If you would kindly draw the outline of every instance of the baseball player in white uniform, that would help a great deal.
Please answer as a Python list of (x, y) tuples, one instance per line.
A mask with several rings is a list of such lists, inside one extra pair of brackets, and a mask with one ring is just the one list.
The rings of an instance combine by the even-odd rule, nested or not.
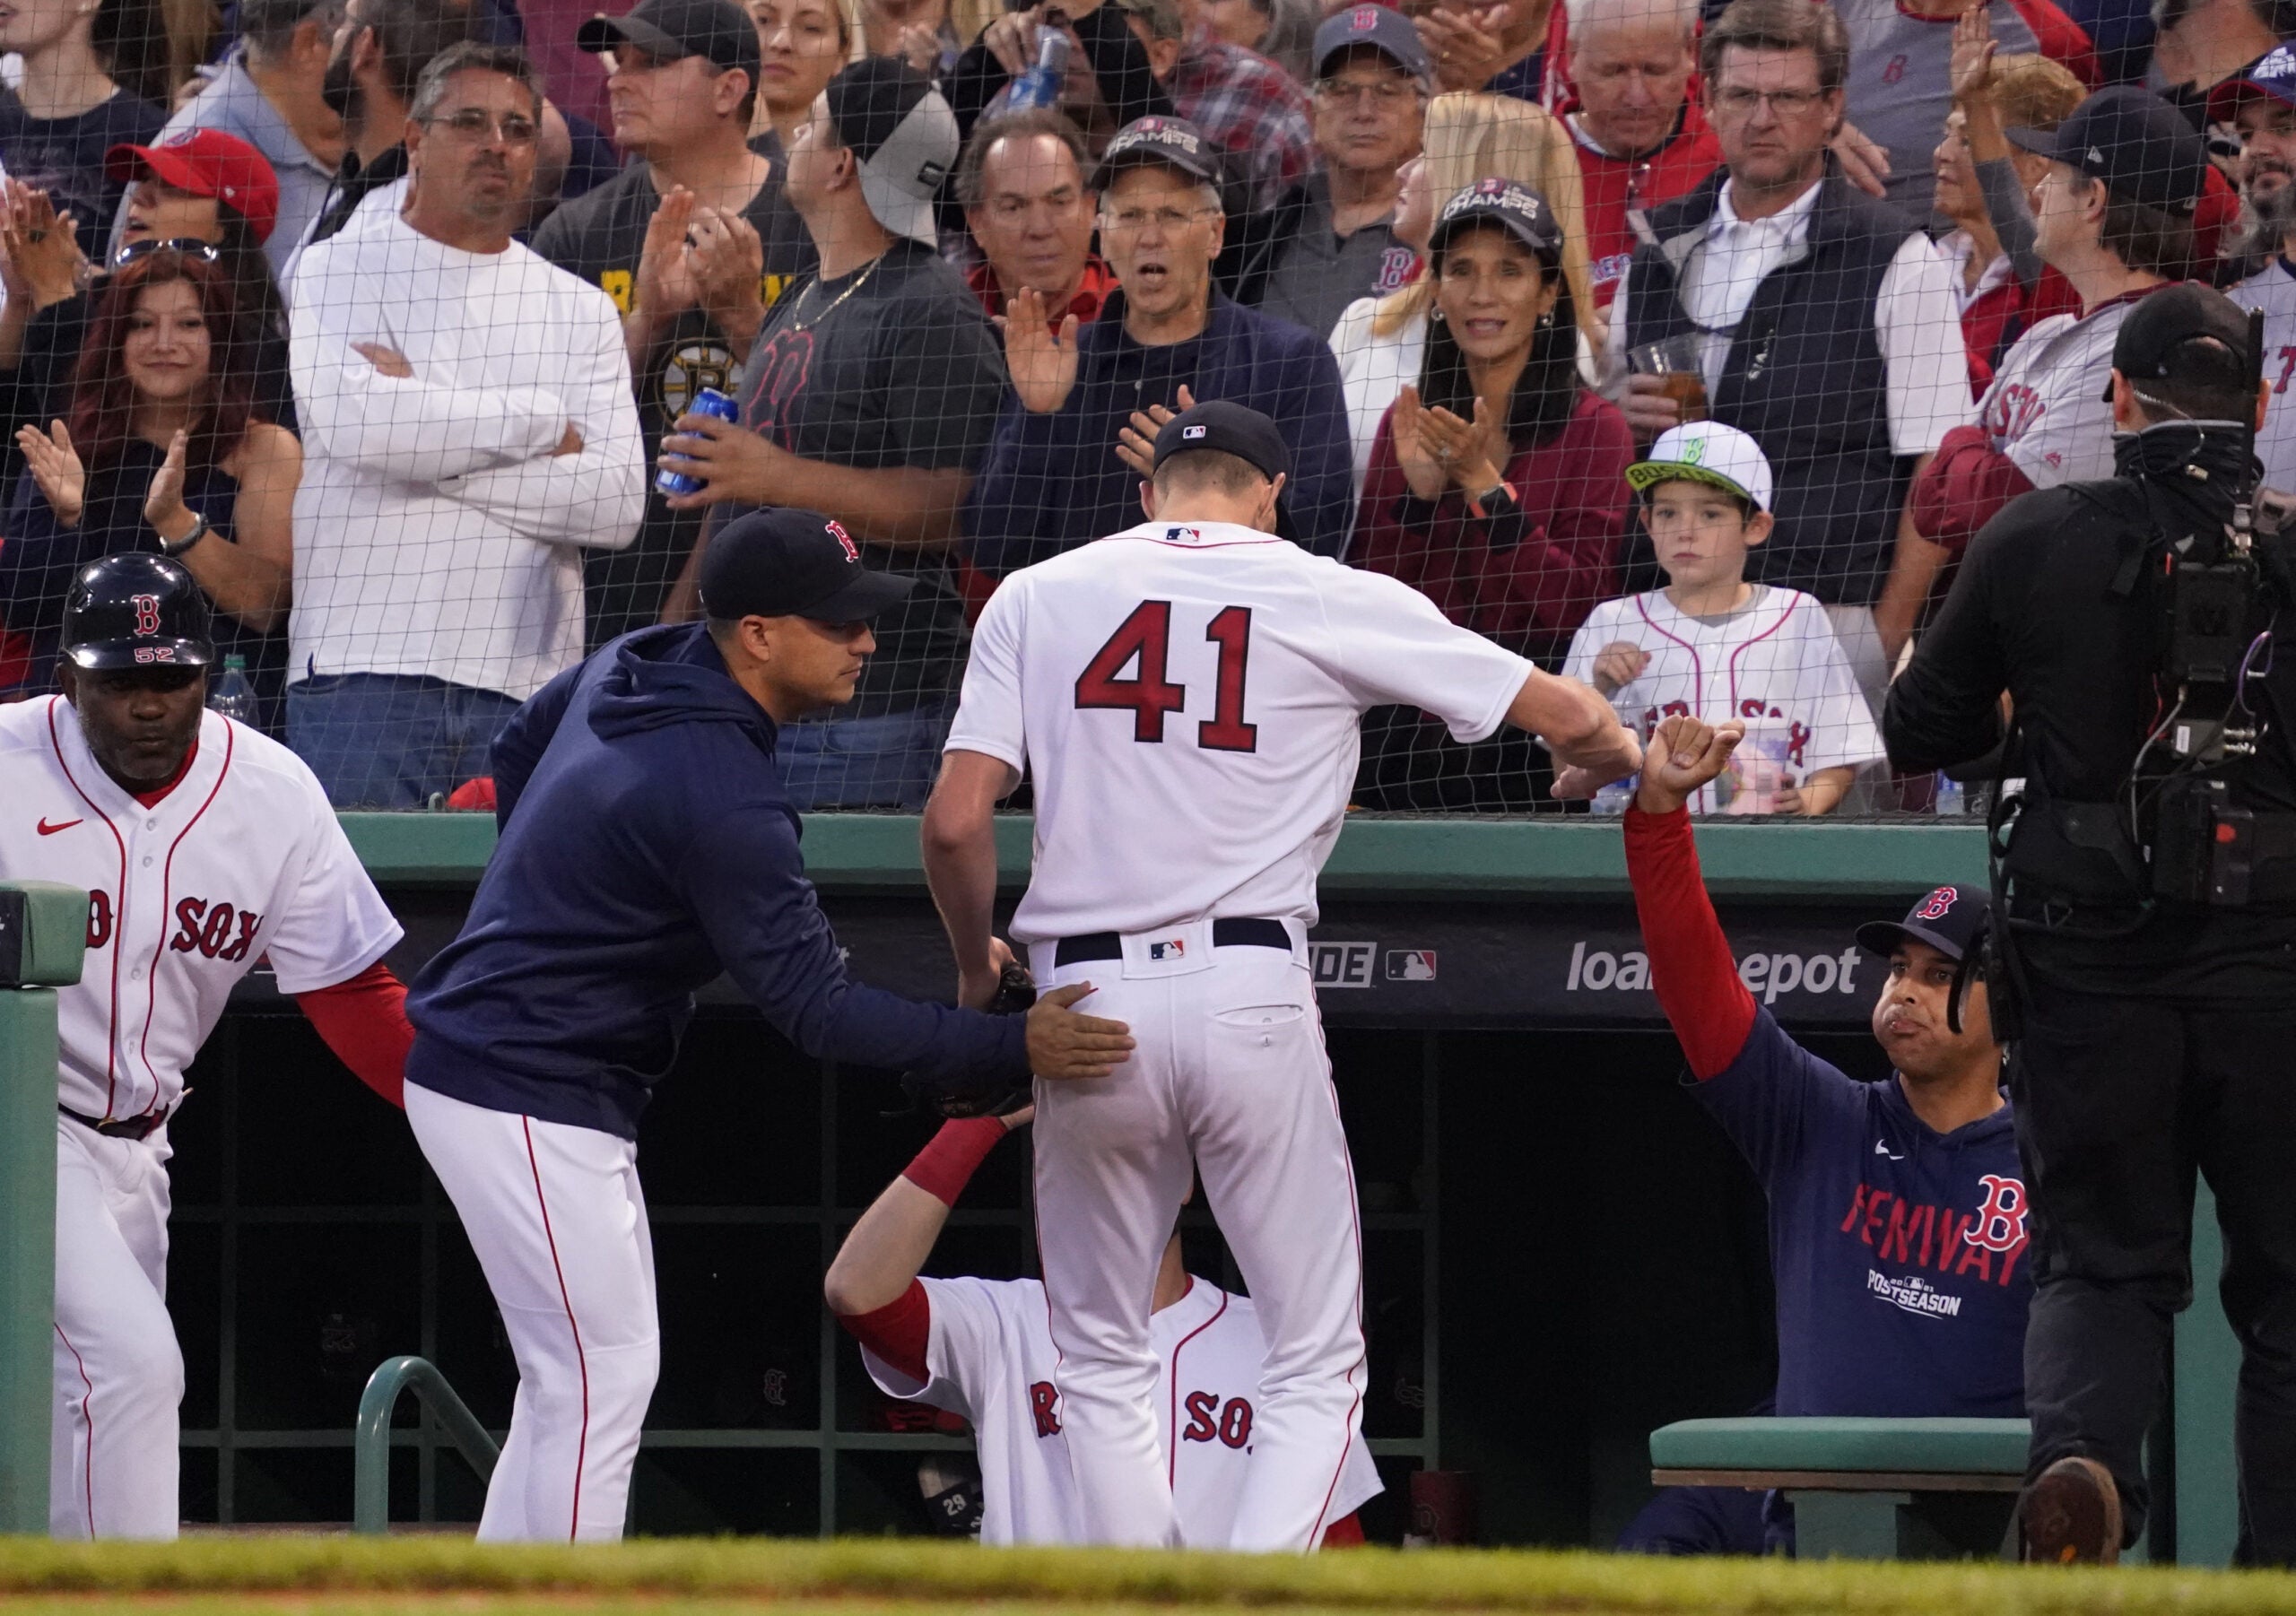
[[(1631, 487), (1647, 497), (1641, 511), (1668, 586), (1596, 604), (1573, 639), (1563, 672), (1607, 693), (1621, 718), (1648, 742), (1665, 716), (1688, 713), (1709, 723), (1740, 719), (1747, 731), (1729, 769), (1700, 789), (1692, 806), (1699, 812), (1827, 812), (1838, 803), (1860, 767), (1883, 759), (1884, 747), (1865, 698), (1821, 603), (1801, 592), (1745, 581), (1746, 557), (1769, 534), (1774, 474), (1753, 438), (1722, 422), (1701, 421), (1669, 429), (1626, 474)], [(1624, 781), (1598, 794), (1598, 804), (1623, 812), (1633, 785)]]
[(1352, 1177), (1307, 966), (1305, 934), (1317, 919), (1315, 876), (1339, 832), (1358, 764), (1360, 714), (1377, 704), (1417, 704), (1472, 742), (1510, 722), (1546, 736), (1560, 763), (1556, 792), (1582, 795), (1638, 767), (1639, 747), (1603, 699), (1448, 622), (1425, 597), (1397, 581), (1316, 558), (1273, 534), (1289, 460), (1273, 421), (1234, 403), (1213, 402), (1137, 428), (1156, 437), (1145, 522), (1008, 577), (983, 612), (924, 834), (927, 875), (954, 948), (964, 1002), (985, 1004), (996, 990), (994, 806), (1030, 768), (1036, 787), (1034, 873), (1012, 928), (1042, 986), (1091, 986), (1091, 1009), (1128, 1023), (1138, 1047), (1108, 1076), (1037, 1085), (1036, 1198), (1057, 1392), (1085, 1540), (1161, 1546), (1182, 1542), (1157, 1415), (1151, 1311), (1156, 1270), (1195, 1168), (1258, 1308), (1266, 1343), (1252, 1444), (1227, 1546), (1300, 1551), (1321, 1540), (1360, 1425), (1363, 1371), (1360, 1241)]
[(361, 1079), (397, 1104), (408, 1030), (398, 983), (379, 961), (402, 932), (352, 851), (316, 778), (284, 746), (204, 708), (211, 620), (196, 583), (174, 561), (139, 552), (109, 557), (82, 569), (66, 598), (61, 695), (0, 707), (0, 880), (62, 881), (91, 893), (85, 960), (80, 983), (60, 991), (51, 1529), (57, 1537), (173, 1538), (177, 1533), (182, 1360), (164, 1299), (170, 1205), (168, 1122), (185, 1098), (184, 1072), (216, 1023), (234, 983), (264, 961)]
[[(918, 1273), (971, 1172), (1007, 1133), (1031, 1120), (1026, 1108), (1007, 1116), (948, 1122), (863, 1215), (844, 1241), (824, 1280), (825, 1297), (842, 1325), (861, 1342), (865, 1368), (883, 1392), (959, 1414), (973, 1426), (982, 1473), (980, 1536), (984, 1543), (1075, 1543), (1084, 1541), (1054, 1375), (1058, 1364), (1040, 1281), (920, 1278)], [(1183, 1539), (1193, 1543), (1227, 1542), (1255, 1433), (1264, 1340), (1254, 1302), (1185, 1272), (1177, 1231), (1164, 1247), (1155, 1281), (1149, 1334), (1160, 1368), (1155, 1400), (1161, 1445)], [(1383, 1486), (1361, 1437), (1351, 1442), (1322, 1546), (1361, 1542), (1355, 1510)]]

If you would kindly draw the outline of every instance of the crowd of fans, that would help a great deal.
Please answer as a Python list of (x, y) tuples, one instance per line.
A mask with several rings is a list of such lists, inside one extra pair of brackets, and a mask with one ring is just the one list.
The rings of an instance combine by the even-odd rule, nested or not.
[[(2258, 445), (2271, 487), (2296, 491), (2296, 418), (2278, 410), (2296, 342), (2296, 60), (2274, 1), (1896, 0), (1077, 0), (1000, 11), (962, 0), (650, 0), (614, 18), (557, 0), (238, 0), (223, 19), (135, 0), (27, 0), (0, 13), (0, 699), (50, 691), (65, 583), (89, 559), (135, 548), (178, 555), (211, 595), (253, 686), (253, 717), (302, 753), (344, 806), (465, 802), (509, 713), (551, 676), (621, 632), (702, 611), (695, 579), (714, 525), (759, 504), (826, 511), (871, 565), (918, 581), (884, 621), (855, 702), (778, 740), (799, 806), (915, 809), (928, 791), (978, 609), (1009, 572), (1134, 523), (1153, 433), (1192, 401), (1236, 399), (1279, 421), (1294, 465), (1278, 509), (1283, 537), (1416, 586), (1455, 620), (1601, 689), (1646, 734), (1667, 713), (1748, 718), (1758, 734), (1707, 809), (1756, 814), (1952, 808), (1951, 783), (1890, 775), (1872, 717), (1975, 532), (2020, 492), (2109, 472), (2115, 449), (2105, 385), (2118, 323), (2154, 287), (2201, 279), (2266, 313), (2275, 403)], [(1455, 811), (1551, 809), (1544, 755), (1520, 740), (1465, 747), (1401, 709), (1367, 725), (1359, 806)]]

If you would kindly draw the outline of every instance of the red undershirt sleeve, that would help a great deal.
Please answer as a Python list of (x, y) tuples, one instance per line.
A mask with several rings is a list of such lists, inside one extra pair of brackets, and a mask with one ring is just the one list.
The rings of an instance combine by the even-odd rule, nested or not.
[(931, 1318), (929, 1296), (920, 1279), (913, 1279), (906, 1291), (892, 1302), (871, 1312), (856, 1315), (837, 1315), (839, 1325), (875, 1357), (901, 1375), (921, 1384), (931, 1379), (927, 1360)]
[(1332, 1523), (1326, 1529), (1321, 1541), (1320, 1547), (1326, 1550), (1337, 1548), (1363, 1546), (1366, 1541), (1358, 1514), (1352, 1512)]
[(1628, 867), (1656, 994), (1695, 1076), (1702, 1082), (1727, 1070), (1744, 1048), (1755, 1020), (1755, 1002), (1737, 976), (1734, 956), (1702, 881), (1688, 811), (1657, 816), (1631, 806), (1623, 819)]
[(386, 965), (378, 961), (356, 976), (328, 987), (294, 995), (297, 1003), (330, 1048), (362, 1082), (395, 1106), (404, 1108), (404, 1067), (414, 1034), (404, 1011), (405, 988)]

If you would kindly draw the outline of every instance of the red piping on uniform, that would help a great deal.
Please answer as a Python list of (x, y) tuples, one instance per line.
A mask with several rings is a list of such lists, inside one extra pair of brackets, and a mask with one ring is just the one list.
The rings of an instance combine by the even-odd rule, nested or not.
[[(1638, 613), (1651, 630), (1685, 651), (1692, 658), (1694, 691), (1694, 713), (1702, 714), (1706, 705), (1702, 657), (1695, 645), (1668, 631), (1652, 620), (1644, 604), (1644, 597), (1638, 595), (1633, 600)], [(1655, 735), (1655, 722), (1651, 733)]]
[(93, 1447), (92, 1386), (84, 1367), (84, 1360), (57, 1323), (55, 1326), (56, 1332), (74, 1358), (85, 1390), (82, 1407), (87, 1435), (87, 1459), (83, 1473), (87, 1515), (91, 1539), (96, 1535), (92, 1498)]
[(149, 1034), (156, 1012), (159, 971), (169, 941), (167, 920), (171, 886), (172, 860), (174, 854), (218, 795), (230, 767), (235, 744), (229, 723), (224, 725), (226, 750), (214, 786), (171, 843), (163, 866), (161, 915), (162, 921), (147, 983), (147, 1016), (140, 1044), (140, 1054), (154, 1090), (151, 1108), (158, 1108), (160, 1102), (160, 1082), (148, 1055)]
[(1738, 717), (1737, 675), (1739, 657), (1746, 651), (1779, 632), (1791, 618), (1800, 603), (1796, 598), (1789, 601), (1786, 610), (1770, 627), (1745, 640), (1733, 649), (1726, 664), (1729, 710), (1724, 717)]
[[(1179, 1357), (1182, 1350), (1196, 1336), (1211, 1327), (1226, 1312), (1231, 1298), (1222, 1289), (1219, 1306), (1210, 1317), (1175, 1343), (1170, 1354), (1168, 1405), (1170, 1421), (1168, 1446), (1168, 1485), (1176, 1489), (1176, 1471), (1179, 1436), (1179, 1428), (1177, 1416)], [(1182, 1301), (1194, 1291), (1196, 1282), (1195, 1276), (1189, 1276), (1189, 1290), (1183, 1293)]]
[[(1363, 1397), (1361, 1386), (1353, 1384), (1364, 1365), (1361, 1356), (1346, 1377), (1355, 1392), (1346, 1422), (1351, 1436), (1343, 1445), (1341, 1456), (1308, 1538), (1307, 1547), (1313, 1550), (1320, 1542), (1337, 1483), (1344, 1474)], [(1352, 1269), (1356, 1278), (1355, 1312), (1360, 1337), (1362, 1326), (1362, 1247), (1360, 1216), (1352, 1160), (1343, 1145), (1342, 1163), (1350, 1186), (1351, 1229), (1358, 1254)], [(1331, 1067), (1318, 1009), (1313, 1026), (1326, 1071), (1326, 1093), (1335, 1121), (1341, 1121), (1335, 1090), (1329, 1076)]]
[[(94, 815), (112, 835), (119, 857), (120, 870), (111, 943), (112, 960), (109, 1011), (108, 1018), (105, 1120), (111, 1119), (117, 1040), (117, 1015), (119, 997), (117, 973), (126, 945), (124, 931), (129, 876), (124, 842), (109, 816), (96, 804), (73, 776), (64, 754), (57, 731), (55, 710), (64, 698), (52, 696), (48, 714), (51, 744), (61, 771)], [(162, 941), (166, 936), (163, 915)]]
[(567, 1289), (544, 1196), (531, 1132), (531, 1118), (520, 1116), (544, 1230), (552, 1258), (553, 1268), (574, 1341), (582, 1389), (582, 1417), (578, 1442), (569, 1542), (576, 1542), (578, 1530), (579, 1498), (587, 1449), (587, 1436), (589, 1415), (589, 1390), (587, 1383), (587, 1362)]

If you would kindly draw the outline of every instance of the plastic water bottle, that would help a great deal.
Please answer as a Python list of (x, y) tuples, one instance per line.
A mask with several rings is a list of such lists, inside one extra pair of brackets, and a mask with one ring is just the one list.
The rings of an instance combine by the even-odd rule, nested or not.
[(1037, 61), (1012, 84), (1005, 105), (1011, 113), (1057, 106), (1072, 49), (1065, 31), (1048, 26), (1039, 26)]
[(1967, 812), (1965, 790), (1962, 783), (1940, 773), (1936, 778), (1935, 812), (1940, 816), (1964, 816)]
[(222, 675), (210, 680), (205, 706), (225, 717), (252, 726), (257, 724), (257, 698), (246, 672), (244, 656), (234, 655), (226, 657)]
[[(720, 390), (706, 387), (700, 390), (689, 404), (685, 413), (712, 416), (728, 422), (738, 421), (740, 412), (737, 401)], [(704, 485), (700, 480), (686, 474), (665, 467), (657, 471), (655, 485), (659, 491), (671, 495), (685, 495), (700, 491)], [(673, 454), (667, 457), (674, 459), (689, 458)]]

